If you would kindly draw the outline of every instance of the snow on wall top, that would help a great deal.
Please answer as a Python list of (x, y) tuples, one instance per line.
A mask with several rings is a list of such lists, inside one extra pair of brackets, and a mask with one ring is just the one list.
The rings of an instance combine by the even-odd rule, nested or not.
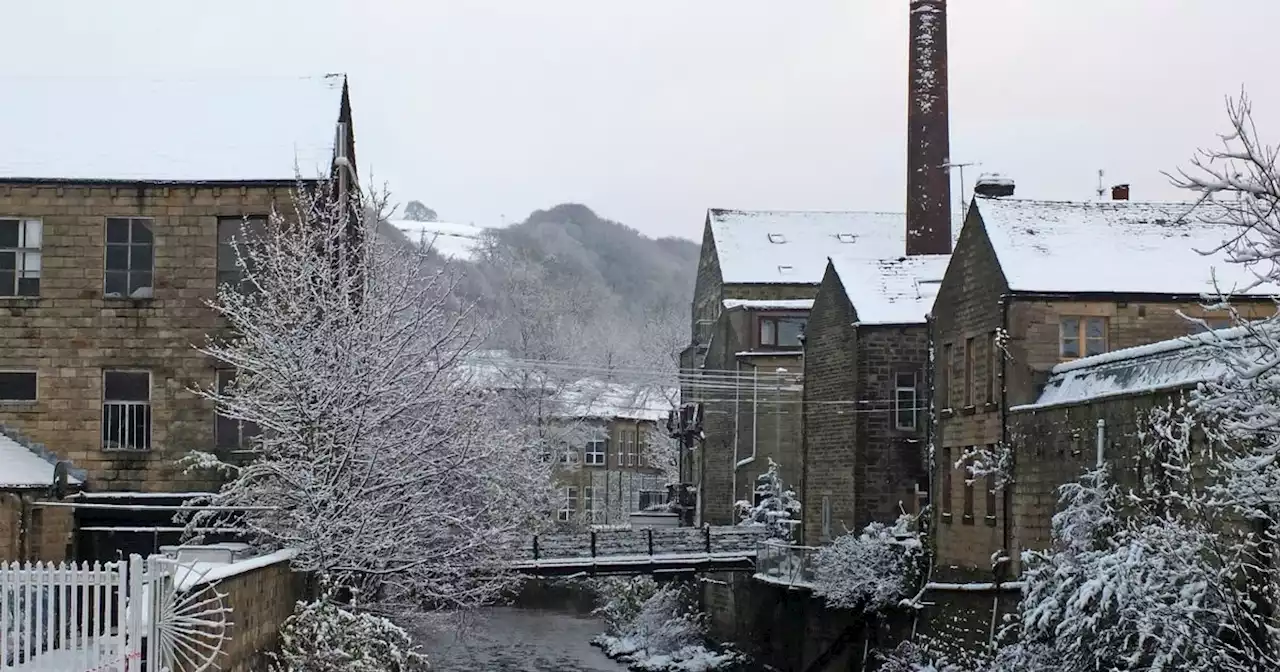
[(1228, 262), (1225, 253), (1199, 254), (1215, 249), (1232, 233), (1229, 226), (1204, 219), (1207, 211), (1197, 210), (1188, 219), (1177, 221), (1187, 213), (1191, 204), (1126, 201), (1069, 202), (1005, 198), (978, 198), (974, 201), (1011, 290), (1041, 292), (1118, 292), (1196, 295), (1213, 291), (1213, 277), (1227, 294), (1268, 295), (1280, 293), (1280, 286), (1266, 284), (1251, 288), (1257, 277), (1246, 267)]
[[(17, 488), (50, 487), (54, 481), (54, 460), (40, 454), (0, 431), (0, 488)], [(67, 482), (77, 484), (81, 483), (80, 479), (70, 475)]]
[(128, 76), (0, 77), (0, 87), (9, 103), (0, 110), (0, 179), (126, 180), (154, 182), (292, 180), (298, 171), (304, 179), (327, 174), (332, 163), (344, 78), (341, 74), (310, 77), (243, 76), (150, 78)]
[(758, 300), (727, 299), (722, 302), (725, 309), (743, 308), (749, 310), (811, 310), (814, 302), (812, 299), (792, 299)]
[(1082, 403), (1109, 397), (1185, 387), (1216, 378), (1226, 372), (1225, 366), (1213, 356), (1212, 350), (1207, 344), (1219, 341), (1241, 341), (1241, 347), (1250, 348), (1249, 327), (1233, 327), (1114, 351), (1057, 365), (1052, 370), (1050, 378), (1034, 403), (1014, 407), (1010, 410), (1030, 410), (1059, 405)]
[(474, 260), (481, 245), (484, 229), (475, 225), (443, 222), (425, 222), (410, 220), (391, 220), (389, 223), (404, 234), (414, 244), (430, 244), (435, 252), (449, 259)]
[(951, 255), (921, 255), (918, 256), (860, 260), (832, 258), (831, 263), (840, 278), (848, 299), (857, 311), (859, 324), (923, 324), (932, 308)]
[(751, 211), (712, 209), (708, 215), (724, 284), (820, 284), (829, 258), (836, 256), (867, 259), (900, 257), (905, 251), (905, 217), (904, 213), (812, 211)]

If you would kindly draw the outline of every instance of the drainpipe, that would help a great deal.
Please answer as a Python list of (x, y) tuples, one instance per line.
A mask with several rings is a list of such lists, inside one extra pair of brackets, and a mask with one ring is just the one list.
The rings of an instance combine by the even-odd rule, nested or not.
[[(1002, 449), (1008, 446), (1008, 410), (1008, 388), (1007, 379), (1009, 366), (1008, 357), (1001, 353), (1000, 360), (1000, 405), (999, 409), (1000, 421), (1000, 439)], [(1003, 506), (1002, 535), (1005, 552), (1010, 555), (1010, 563), (1013, 563), (1012, 534), (1012, 511), (1013, 495), (1012, 491), (1016, 484), (1011, 478), (1011, 482), (1005, 484), (1002, 494)], [(1001, 295), (999, 302), (1001, 314), (1001, 328), (1005, 334), (1009, 334), (1009, 306), (1011, 298), (1010, 294), (1006, 293)], [(1016, 455), (1010, 452), (1010, 470), (1016, 474)]]
[(1097, 429), (1096, 442), (1096, 467), (1101, 468), (1104, 464), (1104, 450), (1106, 430), (1106, 420), (1099, 418), (1096, 424)]
[[(740, 443), (740, 423), (741, 371), (741, 360), (735, 357), (735, 369), (734, 386), (735, 390), (734, 409), (734, 433), (733, 448), (730, 461), (731, 467), (731, 497), (730, 508), (731, 516), (730, 520), (732, 525), (736, 511), (734, 507), (736, 503), (736, 482), (738, 454)], [(706, 458), (705, 451), (703, 455), (704, 463)]]

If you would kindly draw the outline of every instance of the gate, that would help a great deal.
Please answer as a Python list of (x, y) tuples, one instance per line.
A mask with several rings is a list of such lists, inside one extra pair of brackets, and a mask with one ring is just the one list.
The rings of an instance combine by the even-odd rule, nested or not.
[(196, 672), (211, 669), (226, 637), (228, 609), (215, 585), (205, 584), (194, 593), (180, 590), (175, 583), (186, 568), (166, 557), (132, 555), (127, 562), (0, 565), (0, 671), (9, 672)]

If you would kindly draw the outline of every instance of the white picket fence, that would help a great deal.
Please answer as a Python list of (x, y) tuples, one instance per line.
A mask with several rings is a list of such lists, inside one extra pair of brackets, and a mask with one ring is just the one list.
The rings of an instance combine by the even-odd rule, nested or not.
[(145, 658), (148, 672), (161, 672), (172, 667), (172, 663), (163, 659), (158, 614), (164, 614), (173, 590), (174, 563), (157, 555), (146, 559), (133, 555), (127, 562), (68, 564), (0, 564), (0, 670), (42, 672), (141, 672)]

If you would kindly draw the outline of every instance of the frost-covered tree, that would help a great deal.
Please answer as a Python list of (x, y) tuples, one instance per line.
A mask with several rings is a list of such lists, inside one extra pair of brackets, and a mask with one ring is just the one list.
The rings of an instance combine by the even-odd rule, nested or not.
[[(254, 459), (232, 470), (231, 480), (207, 503), (239, 510), (233, 519), (260, 548), (297, 548), (296, 569), (318, 573), (337, 587), (358, 589), (366, 600), (388, 604), (473, 605), (493, 599), (517, 580), (505, 567), (515, 548), (550, 511), (548, 466), (494, 421), (495, 395), (473, 385), (460, 365), (478, 341), (470, 313), (451, 300), (456, 279), (449, 269), (426, 263), (423, 251), (375, 236), (374, 218), (361, 217), (362, 207), (344, 208), (327, 182), (314, 189), (298, 188), (293, 213), (273, 212), (262, 235), (235, 244), (245, 282), (221, 287), (212, 307), (230, 328), (200, 350), (238, 375), (230, 388), (200, 390), (227, 417), (255, 424), (263, 430), (253, 444)], [(193, 527), (225, 525), (217, 511), (203, 511), (189, 521)]]
[(779, 467), (770, 457), (767, 471), (758, 477), (754, 489), (755, 501), (741, 500), (734, 504), (740, 515), (740, 526), (765, 526), (769, 538), (791, 541), (794, 529), (800, 523), (799, 516), (802, 506), (794, 491), (786, 487), (779, 472)]
[(887, 610), (910, 598), (918, 589), (922, 575), (924, 551), (915, 517), (904, 514), (892, 525), (876, 522), (871, 523), (859, 534), (845, 534), (820, 550), (814, 558), (814, 594), (822, 598), (829, 607), (837, 609), (851, 609), (870, 614)]
[(410, 220), (424, 222), (432, 222), (437, 221), (437, 213), (432, 209), (426, 206), (420, 201), (413, 200), (408, 202), (404, 209), (404, 218)]

